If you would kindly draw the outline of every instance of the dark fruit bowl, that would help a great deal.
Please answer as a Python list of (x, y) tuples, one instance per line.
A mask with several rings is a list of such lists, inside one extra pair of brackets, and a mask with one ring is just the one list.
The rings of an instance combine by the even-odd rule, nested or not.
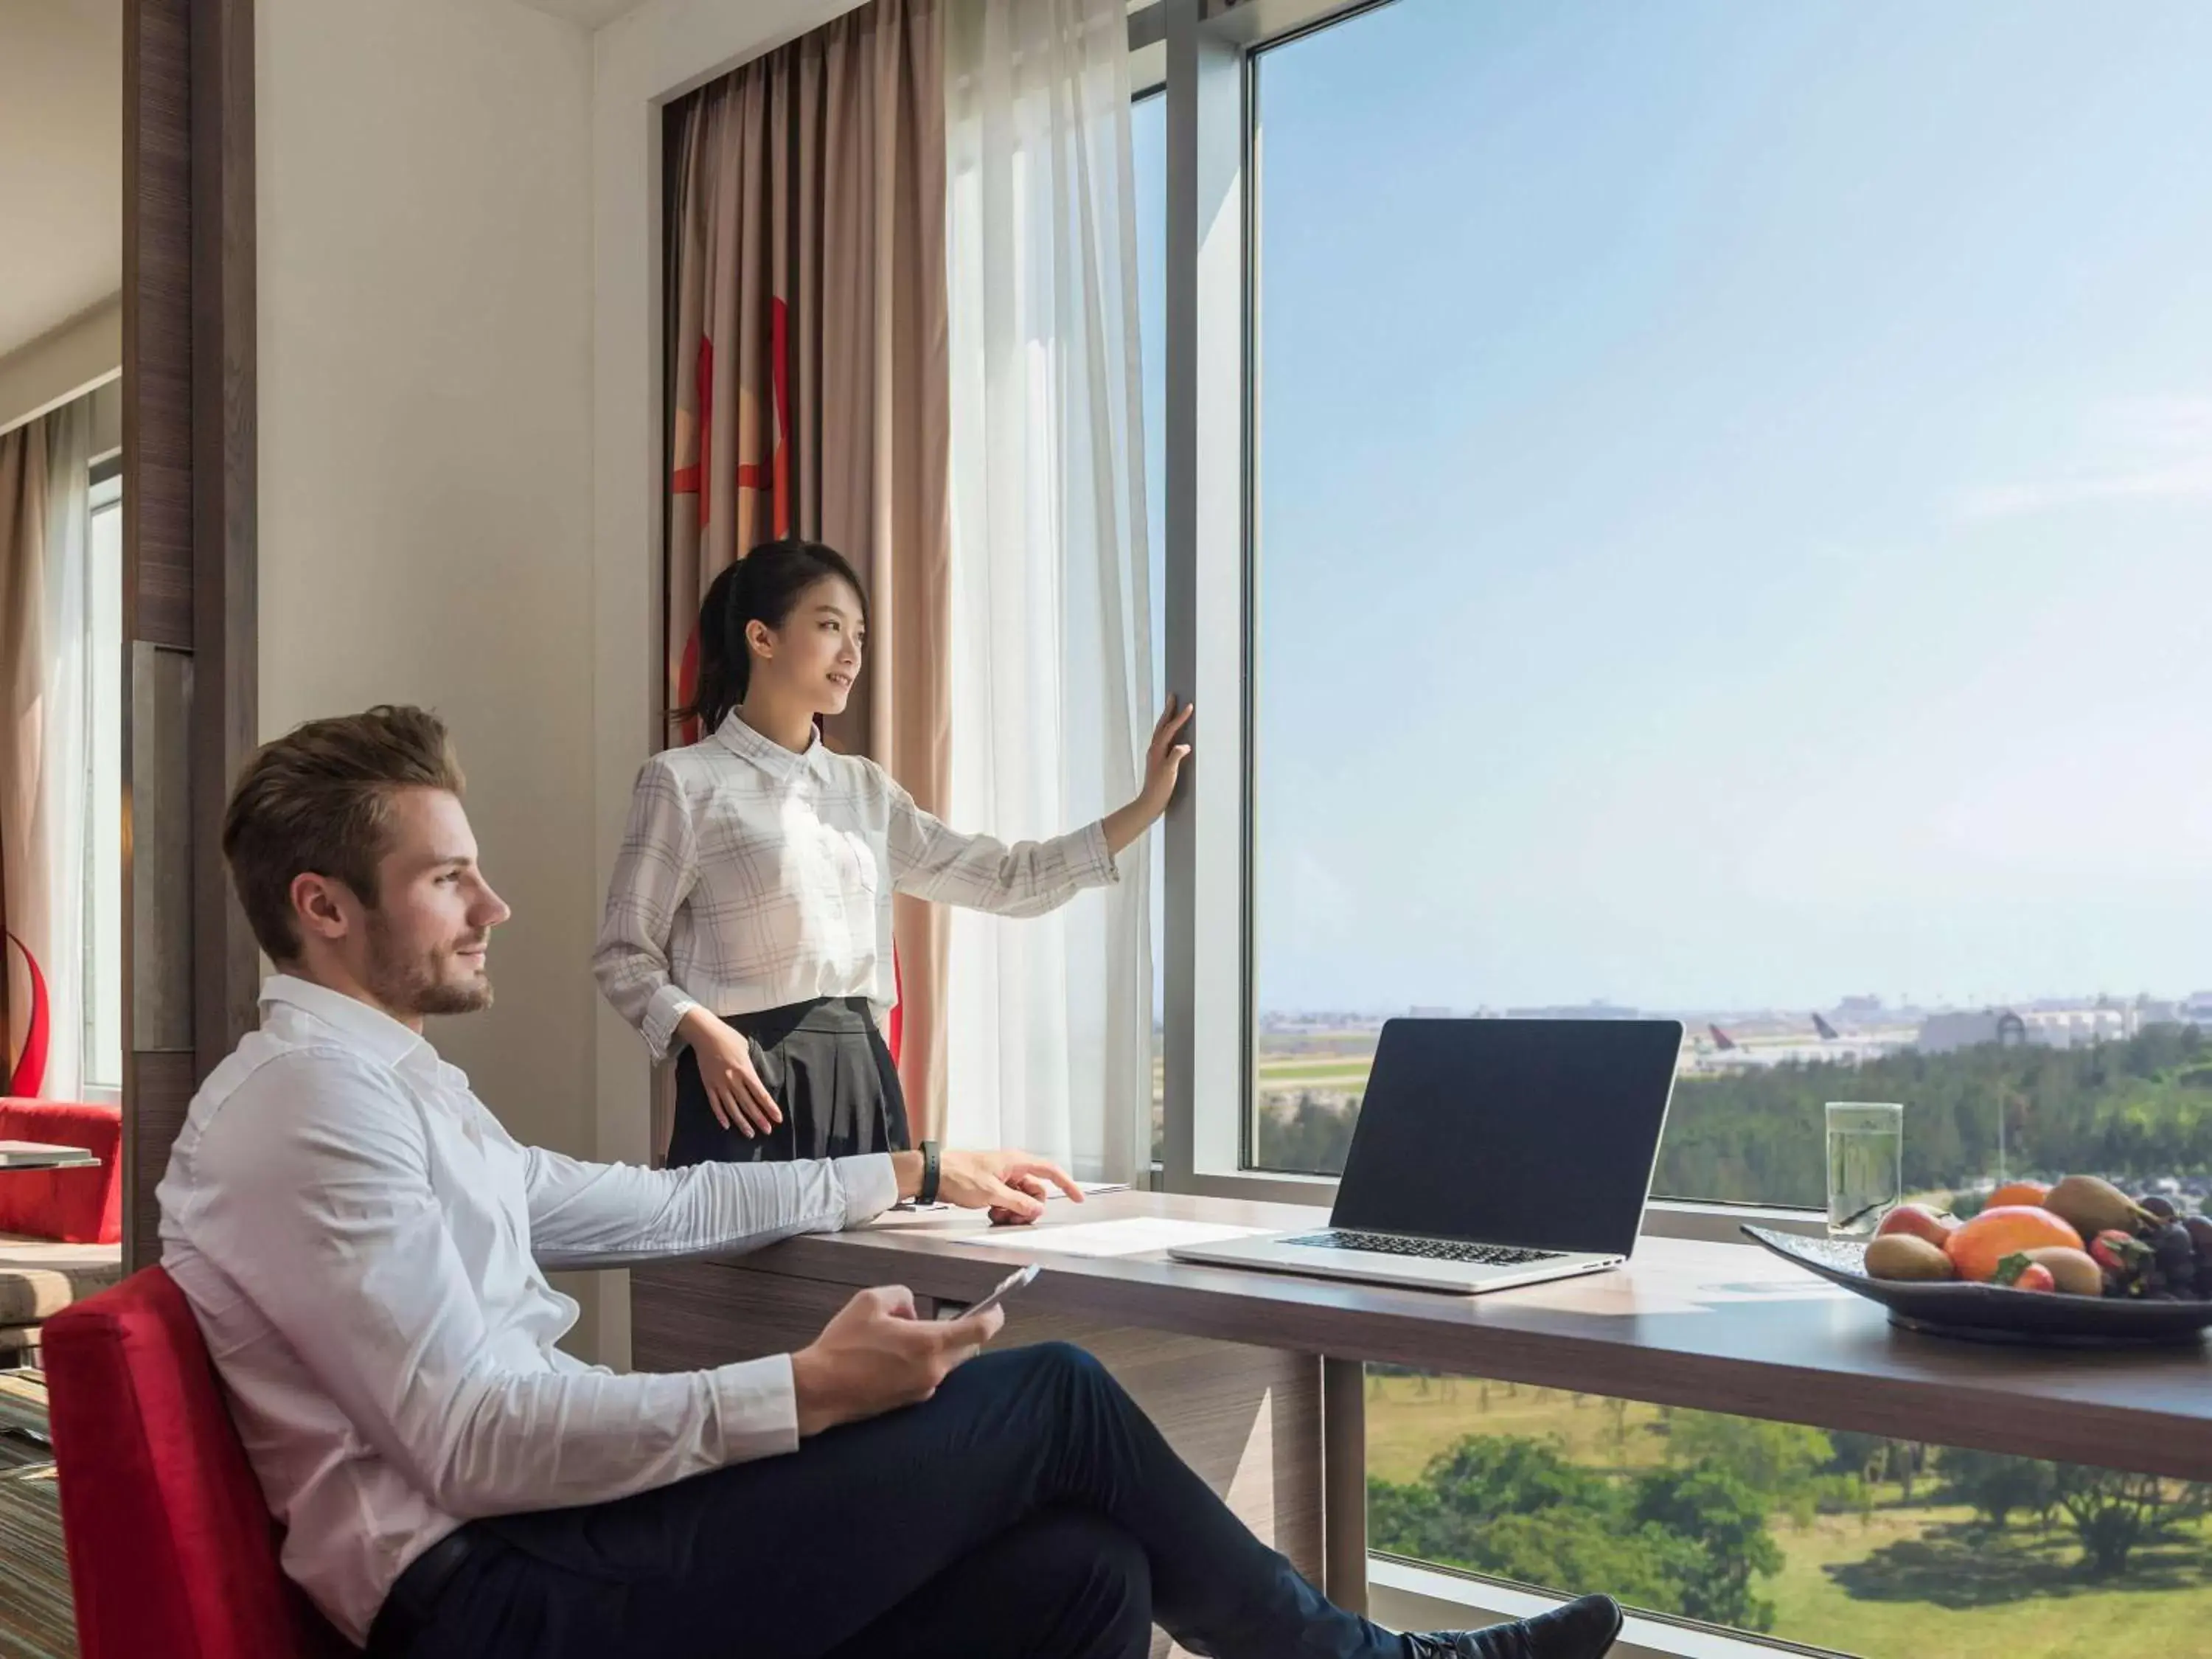
[(2186, 1345), (2199, 1341), (2212, 1321), (2212, 1302), (2094, 1297), (1974, 1283), (1891, 1281), (1873, 1279), (1863, 1273), (1864, 1243), (1802, 1237), (1745, 1224), (1741, 1231), (1767, 1249), (1887, 1309), (1892, 1324), (1913, 1331), (1979, 1341), (2093, 1348)]

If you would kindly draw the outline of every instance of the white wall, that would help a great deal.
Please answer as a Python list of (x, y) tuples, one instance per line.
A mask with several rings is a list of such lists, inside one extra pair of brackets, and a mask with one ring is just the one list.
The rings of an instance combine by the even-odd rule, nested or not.
[[(488, 1015), (441, 1023), (432, 1036), (517, 1134), (582, 1155), (644, 1159), (649, 1071), (640, 1041), (597, 997), (587, 959), (632, 781), (658, 731), (659, 131), (664, 101), (839, 14), (860, 0), (652, 0), (593, 35), (509, 0), (289, 0), (258, 8), (261, 713), (264, 732), (381, 700), (423, 702), (456, 728), (486, 868), (517, 913), (493, 943), (499, 1003)], [(622, 1364), (629, 1352), (625, 1282), (586, 1285), (578, 1351)]]
[(286, 0), (257, 9), (260, 706), (264, 734), (381, 701), (420, 702), (441, 711), (455, 730), (485, 869), (516, 913), (493, 940), (497, 1006), (486, 1015), (439, 1023), (432, 1037), (519, 1136), (580, 1152), (594, 1145), (592, 946), (596, 918), (592, 499), (591, 41), (582, 28), (503, 0)]
[(82, 396), (86, 391), (119, 374), (121, 367), (121, 305), (119, 294), (70, 322), (0, 359), (0, 433)]

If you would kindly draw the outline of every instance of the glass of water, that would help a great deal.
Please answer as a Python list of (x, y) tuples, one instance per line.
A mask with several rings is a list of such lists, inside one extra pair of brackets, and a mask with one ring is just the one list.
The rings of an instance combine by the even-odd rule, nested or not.
[(1871, 1237), (1885, 1213), (1901, 1199), (1902, 1105), (1898, 1103), (1838, 1102), (1826, 1103), (1827, 1229), (1831, 1237), (1858, 1239)]

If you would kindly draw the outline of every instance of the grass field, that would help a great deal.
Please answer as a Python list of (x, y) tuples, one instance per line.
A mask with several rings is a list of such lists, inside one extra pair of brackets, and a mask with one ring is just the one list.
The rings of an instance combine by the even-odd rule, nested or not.
[(1431, 1458), (1466, 1435), (1477, 1433), (1561, 1438), (1577, 1462), (1607, 1469), (1647, 1468), (1664, 1462), (1665, 1441), (1650, 1431), (1660, 1417), (1656, 1407), (1587, 1396), (1580, 1407), (1565, 1392), (1458, 1378), (1370, 1377), (1368, 1386), (1367, 1449), (1370, 1474), (1396, 1482), (1418, 1480)]
[[(2138, 1552), (2124, 1579), (2106, 1585), (2085, 1581), (2070, 1528), (2039, 1534), (2032, 1522), (2014, 1524), (1994, 1541), (1972, 1527), (1970, 1510), (1926, 1502), (1932, 1482), (1909, 1507), (1894, 1485), (1881, 1489), (1871, 1516), (1821, 1516), (1802, 1526), (1779, 1514), (1770, 1523), (1786, 1565), (1758, 1592), (1776, 1604), (1775, 1635), (1876, 1659), (2107, 1659), (2114, 1654), (2212, 1655), (2212, 1541), (2205, 1537)], [(1474, 1379), (1370, 1378), (1367, 1432), (1370, 1468), (1376, 1477), (1403, 1482), (1417, 1478), (1432, 1456), (1468, 1433), (1559, 1437), (1579, 1462), (1611, 1470), (1651, 1467), (1665, 1458), (1657, 1408), (1555, 1391), (1486, 1384)]]
[(1289, 1060), (1261, 1060), (1257, 1069), (1261, 1087), (1289, 1085), (1363, 1087), (1372, 1068), (1372, 1056), (1352, 1058), (1326, 1058)]
[(2031, 1526), (2014, 1526), (1994, 1545), (1972, 1530), (1969, 1510), (1947, 1507), (1876, 1510), (1869, 1525), (1855, 1516), (1821, 1516), (1803, 1531), (1779, 1521), (1775, 1533), (1786, 1557), (1784, 1570), (1761, 1592), (1776, 1603), (1775, 1633), (1876, 1659), (2106, 1659), (2115, 1654), (2197, 1655), (2212, 1651), (2212, 1588), (2204, 1540), (2141, 1552), (2124, 1580), (2105, 1586), (2084, 1582), (2075, 1565), (2079, 1553), (2069, 1528), (2039, 1536)]

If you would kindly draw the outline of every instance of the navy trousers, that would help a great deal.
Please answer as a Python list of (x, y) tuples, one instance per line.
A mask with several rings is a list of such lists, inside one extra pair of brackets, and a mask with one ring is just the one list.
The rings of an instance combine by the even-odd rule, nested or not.
[(1152, 1423), (1096, 1361), (1069, 1345), (1048, 1344), (984, 1355), (954, 1373), (930, 1401), (818, 1435), (794, 1454), (738, 1465), (613, 1503), (471, 1522), (469, 1552), (404, 1649), (405, 1659), (605, 1659), (629, 1654), (674, 1659), (1143, 1659), (1155, 1621), (1193, 1650), (1228, 1659), (1402, 1659), (1401, 1639), (1329, 1603), (1281, 1556), (1261, 1543), (1169, 1447)]

